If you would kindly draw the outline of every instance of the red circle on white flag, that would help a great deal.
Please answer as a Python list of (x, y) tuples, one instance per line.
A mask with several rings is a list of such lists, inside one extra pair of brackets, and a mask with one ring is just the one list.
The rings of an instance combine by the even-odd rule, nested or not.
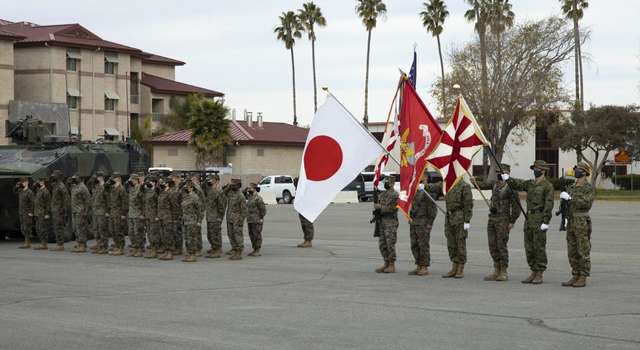
[(307, 146), (304, 156), (304, 167), (307, 179), (314, 181), (322, 181), (331, 177), (340, 169), (343, 159), (343, 155), (342, 150), (338, 142), (334, 139), (325, 135), (313, 137)]

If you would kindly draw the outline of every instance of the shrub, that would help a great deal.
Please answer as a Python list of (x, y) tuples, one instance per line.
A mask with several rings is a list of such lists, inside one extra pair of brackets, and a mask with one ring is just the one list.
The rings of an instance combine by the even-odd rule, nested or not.
[(623, 189), (628, 190), (632, 189), (636, 190), (640, 189), (640, 175), (636, 174), (632, 174), (630, 175), (620, 175), (611, 177), (612, 182)]

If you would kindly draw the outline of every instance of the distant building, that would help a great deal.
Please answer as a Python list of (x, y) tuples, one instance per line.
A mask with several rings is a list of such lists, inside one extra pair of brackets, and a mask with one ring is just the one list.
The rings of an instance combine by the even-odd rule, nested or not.
[(131, 131), (144, 117), (151, 116), (156, 123), (164, 116), (170, 113), (170, 100), (182, 98), (189, 93), (199, 93), (210, 98), (222, 98), (224, 93), (175, 81), (175, 67), (185, 65), (182, 61), (145, 52), (139, 49), (102, 39), (79, 24), (41, 25), (25, 22), (12, 22), (0, 19), (0, 145), (10, 142), (5, 136), (5, 121), (9, 117), (9, 105), (12, 100), (68, 104), (71, 132), (84, 140), (94, 140), (107, 136), (124, 140), (131, 135)]

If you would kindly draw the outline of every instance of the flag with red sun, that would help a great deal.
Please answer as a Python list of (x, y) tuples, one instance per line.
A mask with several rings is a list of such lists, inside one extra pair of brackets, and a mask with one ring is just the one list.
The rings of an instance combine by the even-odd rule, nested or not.
[(309, 131), (302, 159), (299, 179), (294, 202), (295, 209), (308, 220), (313, 222), (343, 188), (353, 181), (363, 169), (379, 156), (382, 150), (377, 140), (370, 135), (333, 95), (329, 94), (324, 104), (318, 108)]
[(489, 142), (484, 135), (478, 123), (468, 107), (464, 99), (461, 95), (458, 100), (452, 117), (445, 128), (439, 145), (429, 157), (429, 162), (438, 169), (444, 179), (443, 192), (445, 194), (467, 173), (472, 164), (472, 157), (484, 146), (489, 145)]

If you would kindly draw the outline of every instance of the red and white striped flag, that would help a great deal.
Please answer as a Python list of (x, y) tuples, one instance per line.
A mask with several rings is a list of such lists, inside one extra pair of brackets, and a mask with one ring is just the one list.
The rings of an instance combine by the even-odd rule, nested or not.
[(393, 124), (390, 128), (388, 124), (387, 124), (384, 136), (383, 135), (382, 145), (384, 145), (387, 152), (381, 155), (377, 161), (374, 172), (375, 173), (373, 185), (374, 189), (378, 188), (381, 178), (382, 173), (389, 159), (389, 153), (394, 149), (397, 139), (399, 132), (399, 126), (397, 114), (394, 119)]

